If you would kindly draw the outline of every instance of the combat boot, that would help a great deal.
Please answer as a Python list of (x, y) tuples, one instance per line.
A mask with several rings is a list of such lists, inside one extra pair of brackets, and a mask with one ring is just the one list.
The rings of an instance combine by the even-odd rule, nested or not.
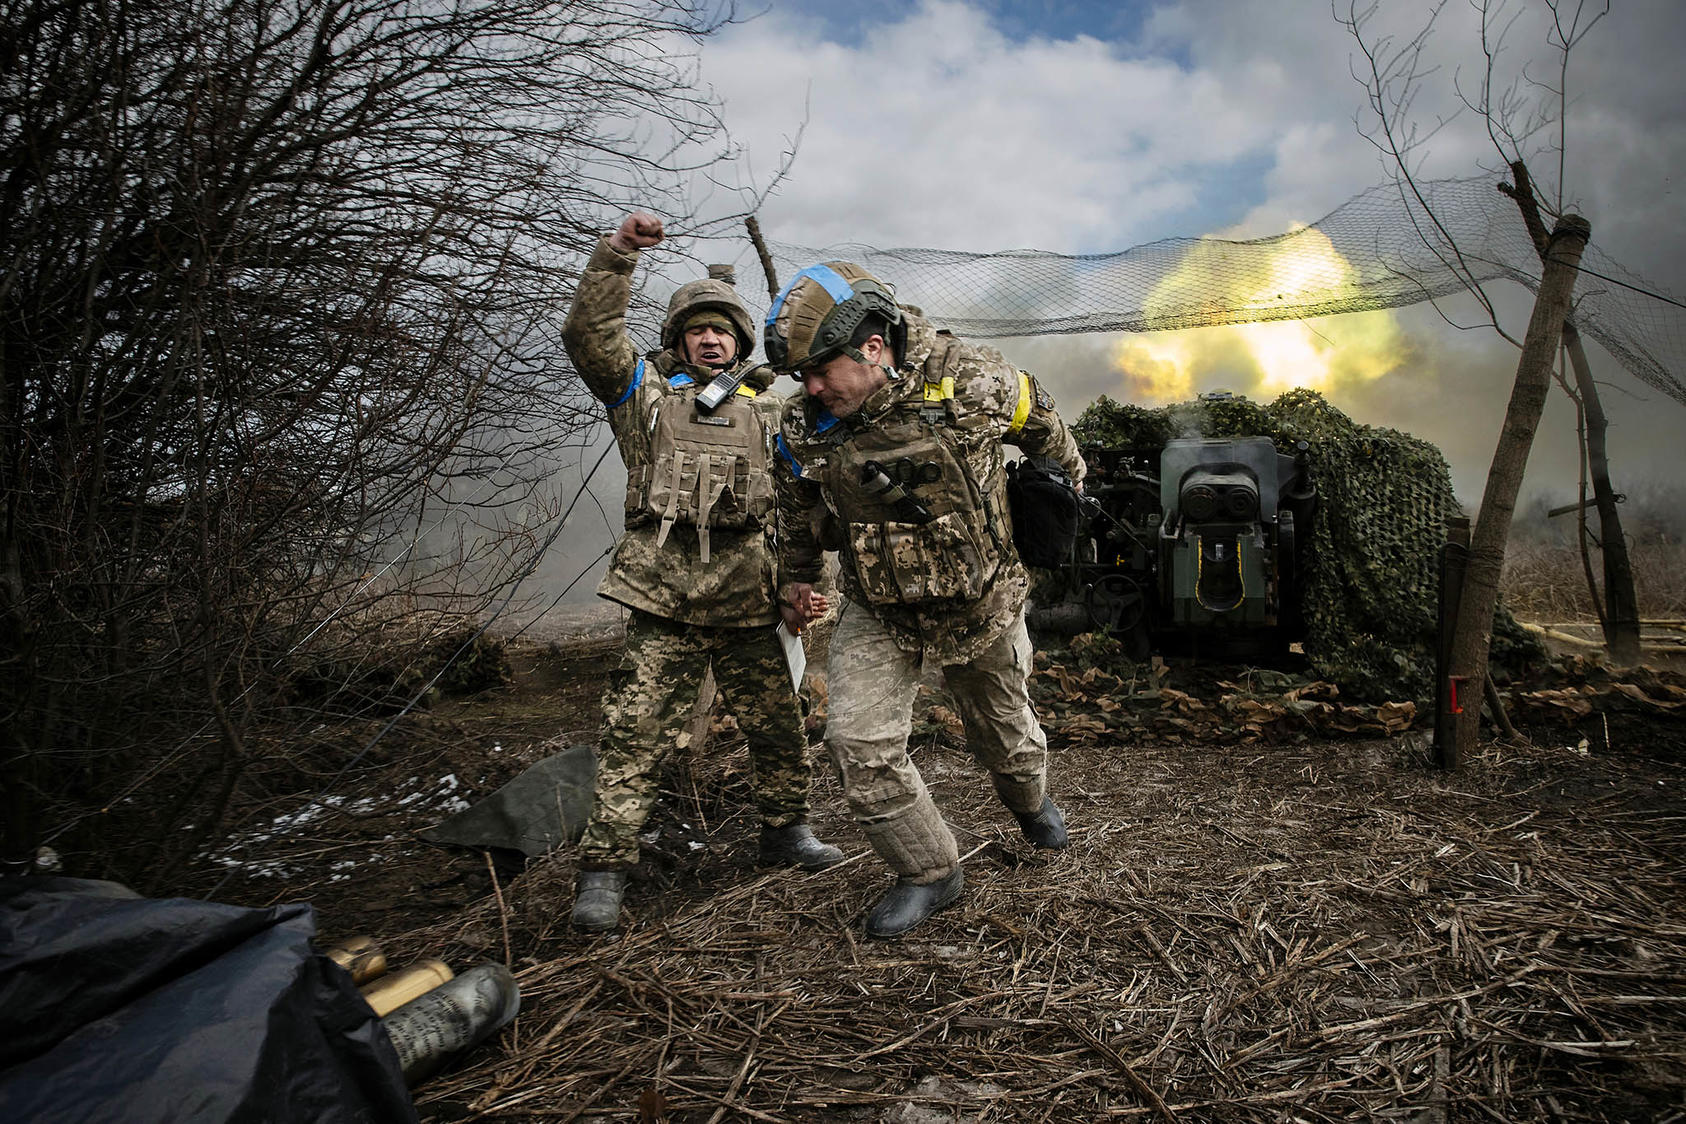
[(844, 853), (837, 847), (820, 841), (805, 822), (782, 827), (771, 827), (763, 824), (761, 829), (758, 864), (764, 866), (794, 866), (806, 871), (820, 871), (844, 861)]
[(933, 883), (923, 884), (912, 883), (905, 878), (899, 879), (871, 910), (866, 918), (866, 933), (869, 937), (884, 938), (897, 936), (910, 930), (938, 911), (956, 901), (964, 888), (963, 869), (957, 865), (949, 875)]
[(1068, 846), (1068, 837), (1062, 811), (1050, 798), (1044, 797), (1042, 807), (1035, 813), (1014, 813), (1023, 834), (1032, 845), (1040, 849), (1061, 850)]
[(586, 932), (603, 932), (615, 929), (618, 925), (619, 914), (628, 879), (625, 871), (609, 870), (605, 871), (580, 871), (577, 878), (576, 899), (572, 912), (572, 922), (575, 927)]

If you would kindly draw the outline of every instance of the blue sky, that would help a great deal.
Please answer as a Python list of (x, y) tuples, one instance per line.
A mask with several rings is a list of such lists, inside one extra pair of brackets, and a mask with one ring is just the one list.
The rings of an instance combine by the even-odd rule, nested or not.
[[(1111, 42), (1127, 43), (1137, 38), (1155, 5), (1139, 0), (1111, 3), (1074, 0), (1043, 0), (1039, 2), (1015, 2), (1011, 0), (982, 0), (972, 6), (986, 15), (992, 24), (1011, 40), (1025, 40), (1038, 37), (1061, 40), (1084, 35)], [(860, 41), (868, 29), (900, 22), (913, 5), (895, 0), (859, 0), (855, 3), (842, 3), (835, 0), (793, 0), (771, 4), (783, 13), (798, 13), (822, 25), (826, 39), (845, 45)]]

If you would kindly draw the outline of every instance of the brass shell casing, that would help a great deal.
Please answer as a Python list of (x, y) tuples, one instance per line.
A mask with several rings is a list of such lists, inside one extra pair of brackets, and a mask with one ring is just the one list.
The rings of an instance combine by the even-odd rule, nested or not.
[(324, 954), (350, 974), (354, 983), (360, 986), (383, 975), (387, 968), (385, 953), (371, 936), (358, 936), (348, 938), (327, 949)]
[(360, 992), (378, 1016), (383, 1016), (453, 978), (453, 970), (442, 961), (427, 959), (361, 987)]

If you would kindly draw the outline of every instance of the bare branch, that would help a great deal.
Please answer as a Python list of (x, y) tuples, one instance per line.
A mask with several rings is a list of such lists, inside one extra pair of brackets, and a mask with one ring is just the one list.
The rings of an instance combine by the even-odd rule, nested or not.
[(7, 855), (117, 798), (209, 768), (211, 812), (253, 750), (296, 706), (383, 707), (463, 616), (494, 611), (560, 530), (557, 462), (579, 456), (601, 414), (568, 373), (559, 340), (562, 298), (608, 215), (636, 202), (686, 222), (689, 179), (735, 155), (716, 100), (698, 86), (696, 44), (737, 15), (733, 6), (677, 0), (119, 0), (88, 4), (19, 0), (0, 10), (0, 154), (0, 710)]

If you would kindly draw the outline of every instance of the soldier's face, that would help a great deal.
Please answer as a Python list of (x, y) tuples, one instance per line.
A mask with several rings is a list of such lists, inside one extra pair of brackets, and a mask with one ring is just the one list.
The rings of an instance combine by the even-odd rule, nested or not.
[(694, 365), (721, 368), (729, 366), (736, 358), (738, 345), (735, 334), (712, 325), (700, 325), (685, 329), (682, 341), (686, 360)]
[(819, 399), (832, 416), (841, 418), (857, 412), (866, 399), (888, 381), (883, 368), (877, 364), (888, 358), (883, 339), (876, 335), (868, 338), (860, 349), (870, 362), (863, 364), (842, 353), (799, 372), (806, 393)]

